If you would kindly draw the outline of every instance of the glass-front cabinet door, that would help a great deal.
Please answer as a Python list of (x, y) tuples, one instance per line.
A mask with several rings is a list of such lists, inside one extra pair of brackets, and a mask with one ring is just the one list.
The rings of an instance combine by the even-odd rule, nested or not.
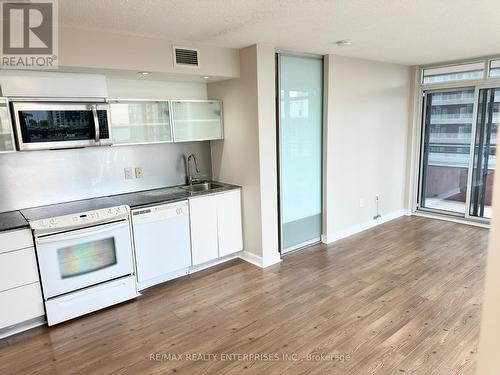
[(178, 142), (189, 141), (193, 141), (214, 140), (223, 138), (222, 103), (219, 101), (172, 101), (172, 113), (174, 132), (174, 141)]
[(15, 151), (13, 132), (8, 109), (8, 101), (4, 98), (0, 98), (0, 153), (5, 152), (10, 152)]
[(172, 142), (172, 133), (170, 119), (169, 101), (135, 101), (117, 100), (115, 101), (110, 101), (110, 112), (112, 131), (114, 144), (135, 144)]

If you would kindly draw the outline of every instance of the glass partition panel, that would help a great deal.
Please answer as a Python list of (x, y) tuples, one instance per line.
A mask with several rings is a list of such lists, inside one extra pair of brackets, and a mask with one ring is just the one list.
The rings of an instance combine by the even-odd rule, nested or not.
[(221, 139), (223, 135), (222, 122), (222, 111), (221, 102), (217, 101), (177, 101), (172, 103), (174, 130), (174, 135), (175, 141), (193, 141)]
[(420, 207), (463, 214), (465, 213), (469, 163), (475, 89), (465, 89), (436, 92), (428, 92), (426, 96), (425, 125), (424, 132), (423, 155), (422, 188), (420, 202)]
[(167, 101), (119, 101), (110, 104), (111, 118), (113, 141), (118, 144), (151, 143), (172, 141), (169, 111), (169, 105)]
[(323, 59), (287, 55), (279, 55), (279, 122), (280, 128), (279, 151), (280, 187), (280, 211), (282, 252), (287, 252), (319, 240), (321, 235), (322, 215), (322, 132), (323, 110)]

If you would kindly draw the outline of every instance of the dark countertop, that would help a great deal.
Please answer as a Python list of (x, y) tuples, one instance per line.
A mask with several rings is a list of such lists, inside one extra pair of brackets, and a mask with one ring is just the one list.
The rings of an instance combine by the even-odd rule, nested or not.
[(88, 199), (64, 203), (24, 209), (19, 211), (15, 211), (0, 213), (0, 231), (29, 227), (28, 221), (31, 221), (84, 212), (121, 205), (128, 205), (133, 209), (158, 204), (175, 202), (199, 196), (216, 194), (225, 191), (242, 188), (240, 186), (216, 182), (220, 187), (203, 192), (192, 193), (178, 186), (161, 188), (97, 198)]
[(29, 228), (28, 222), (19, 211), (12, 211), (0, 213), (0, 232), (5, 231), (24, 228)]
[(129, 193), (111, 196), (111, 198), (123, 205), (128, 205), (133, 209), (135, 208), (149, 206), (162, 203), (170, 203), (187, 199), (199, 196), (216, 194), (225, 191), (242, 188), (240, 186), (217, 182), (214, 182), (221, 186), (221, 187), (202, 192), (192, 193), (178, 186), (176, 187), (171, 187), (148, 190), (133, 193)]

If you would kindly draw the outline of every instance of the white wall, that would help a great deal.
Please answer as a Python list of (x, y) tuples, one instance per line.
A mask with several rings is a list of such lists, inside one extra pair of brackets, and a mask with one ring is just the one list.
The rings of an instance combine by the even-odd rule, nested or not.
[(481, 375), (495, 375), (499, 373), (500, 365), (499, 345), (500, 329), (500, 256), (500, 173), (495, 174), (493, 205), (493, 217), (490, 232), (485, 285), (485, 292), (483, 300), (483, 307), (481, 319), (481, 329), (478, 356), (478, 364), (476, 370), (476, 374)]
[[(155, 73), (172, 74), (173, 78), (194, 76), (199, 78), (206, 75), (224, 78), (239, 77), (239, 61), (238, 50), (234, 49), (201, 45), (196, 43), (178, 43), (156, 38), (117, 34), (96, 30), (85, 30), (66, 28), (60, 28), (59, 33), (59, 67), (84, 69), (88, 71), (92, 69), (104, 72), (113, 70), (118, 71), (131, 71), (135, 73), (139, 71), (150, 71)], [(185, 67), (175, 67), (173, 57), (173, 45), (199, 49), (199, 68)]]
[(224, 110), (224, 141), (212, 141), (212, 165), (214, 178), (225, 182), (237, 184), (242, 186), (242, 201), (244, 250), (262, 257), (262, 240), (260, 214), (259, 136), (258, 131), (257, 86), (257, 50), (256, 46), (240, 49), (240, 78), (217, 83), (208, 84), (208, 98), (223, 100)]
[(157, 81), (146, 79), (121, 79), (107, 78), (108, 98), (118, 99), (123, 98), (133, 99), (137, 98), (142, 99), (186, 99), (199, 100), (207, 98), (207, 85), (204, 83), (167, 81)]
[(406, 166), (410, 87), (410, 67), (337, 56), (328, 56), (326, 60), (327, 86), (327, 97), (324, 102), (328, 104), (325, 133), (326, 141), (324, 176), (326, 217), (324, 221), (325, 242), (330, 242), (356, 231), (366, 228), (374, 224), (373, 217), (376, 213), (375, 195), (380, 196), (380, 205), (381, 221), (403, 214), (405, 207)]
[(270, 46), (257, 45), (257, 78), (258, 112), (259, 153), (261, 208), (262, 238), (262, 255), (265, 264), (271, 264), (279, 261), (278, 224), (278, 204), (277, 199), (278, 195), (277, 180), (277, 153), (275, 88), (275, 48)]
[(208, 84), (208, 99), (221, 99), (224, 104), (224, 141), (212, 141), (212, 158), (214, 179), (242, 185), (243, 236), (245, 252), (250, 255), (250, 260), (264, 267), (279, 260), (277, 211), (276, 162), (276, 128), (274, 96), (274, 48), (254, 45), (240, 50), (240, 78)]

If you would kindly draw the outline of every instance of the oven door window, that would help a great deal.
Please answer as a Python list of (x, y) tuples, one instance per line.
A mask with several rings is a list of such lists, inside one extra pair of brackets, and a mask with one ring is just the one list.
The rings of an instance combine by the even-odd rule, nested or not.
[(57, 256), (61, 278), (65, 279), (90, 273), (99, 270), (110, 267), (117, 264), (117, 259), (115, 241), (114, 237), (97, 240), (57, 249)]
[(93, 115), (91, 110), (19, 110), (19, 117), (23, 142), (27, 143), (46, 142), (71, 141), (90, 140), (95, 138), (95, 129)]

